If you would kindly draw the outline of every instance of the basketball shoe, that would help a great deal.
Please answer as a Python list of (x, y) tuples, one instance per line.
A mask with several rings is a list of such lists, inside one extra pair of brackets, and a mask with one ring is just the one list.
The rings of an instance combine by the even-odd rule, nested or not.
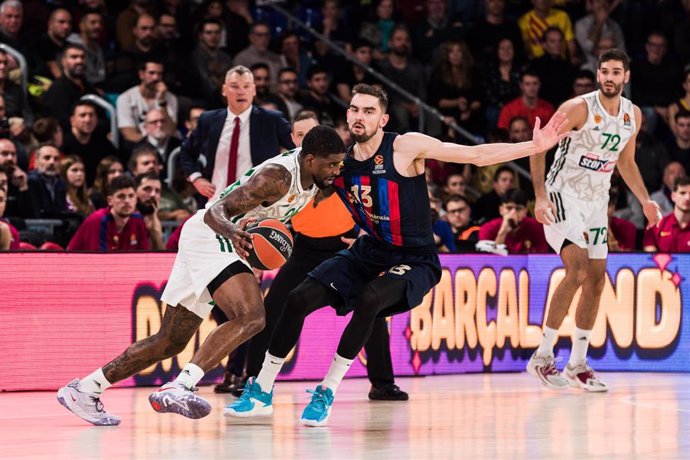
[(86, 393), (81, 390), (80, 380), (77, 378), (57, 391), (57, 400), (66, 408), (81, 418), (97, 426), (113, 426), (118, 425), (122, 422), (120, 418), (106, 412), (98, 394)]
[(273, 391), (270, 393), (263, 392), (259, 384), (255, 382), (255, 378), (251, 378), (246, 382), (244, 390), (237, 400), (225, 407), (223, 415), (235, 417), (249, 417), (267, 415), (272, 415), (273, 411), (272, 403)]
[(557, 390), (564, 389), (569, 387), (569, 383), (558, 371), (555, 366), (555, 361), (554, 357), (550, 355), (544, 356), (538, 356), (535, 350), (528, 363), (526, 369), (529, 374), (537, 378), (548, 388)]
[(207, 416), (211, 411), (211, 404), (204, 399), (194, 394), (197, 388), (188, 388), (181, 384), (176, 382), (169, 382), (164, 385), (156, 392), (151, 394), (148, 399), (153, 409), (160, 413), (176, 413), (192, 419), (198, 419)]
[(571, 387), (579, 388), (591, 392), (604, 392), (608, 391), (608, 385), (600, 379), (597, 373), (596, 373), (585, 361), (574, 366), (567, 364), (562, 373), (563, 376), (567, 381)]
[(308, 426), (322, 426), (326, 425), (334, 398), (332, 390), (321, 385), (318, 385), (315, 390), (307, 390), (307, 393), (312, 394), (311, 401), (305, 408), (301, 417), (301, 423)]

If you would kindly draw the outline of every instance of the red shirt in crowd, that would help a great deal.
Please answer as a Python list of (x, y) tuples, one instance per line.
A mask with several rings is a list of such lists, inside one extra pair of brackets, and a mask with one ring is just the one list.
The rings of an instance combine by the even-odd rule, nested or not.
[(609, 227), (615, 238), (618, 243), (618, 246), (621, 251), (632, 251), (636, 249), (636, 239), (637, 231), (635, 225), (626, 220), (612, 216), (609, 220)]
[(529, 121), (530, 128), (534, 128), (535, 119), (538, 115), (541, 121), (541, 126), (545, 125), (555, 112), (554, 107), (548, 102), (541, 99), (537, 99), (537, 104), (535, 108), (530, 108), (525, 105), (522, 97), (518, 97), (505, 105), (501, 109), (497, 125), (501, 129), (508, 129), (512, 119), (519, 116), (524, 117)]
[[(506, 237), (505, 244), (507, 249), (510, 254), (521, 253), (545, 253), (549, 252), (549, 247), (544, 235), (543, 225), (531, 217), (525, 217), (514, 231), (509, 232)], [(479, 232), (479, 240), (488, 240), (495, 241), (502, 224), (503, 218), (497, 218), (486, 223), (481, 226)]]
[(127, 250), (150, 250), (149, 235), (142, 216), (137, 213), (132, 214), (120, 232), (117, 231), (114, 219), (110, 212), (110, 208), (102, 208), (93, 213), (85, 219), (68, 245), (67, 250), (104, 251)]
[(664, 217), (657, 226), (651, 228), (645, 231), (644, 244), (645, 249), (653, 245), (658, 252), (669, 253), (686, 253), (690, 252), (690, 224), (682, 229), (673, 212)]
[(12, 240), (10, 243), (9, 250), (20, 250), (20, 236), (18, 230), (8, 221), (4, 219), (0, 218), (0, 222), (1, 221), (8, 225), (11, 235)]

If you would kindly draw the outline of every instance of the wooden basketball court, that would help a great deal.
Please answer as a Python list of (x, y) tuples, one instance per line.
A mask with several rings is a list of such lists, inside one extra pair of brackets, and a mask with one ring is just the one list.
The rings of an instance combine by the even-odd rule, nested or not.
[(278, 382), (274, 401), (275, 412), (272, 418), (232, 419), (222, 416), (222, 408), (233, 397), (213, 394), (211, 387), (203, 387), (199, 393), (213, 402), (214, 410), (209, 417), (195, 421), (171, 414), (157, 414), (150, 407), (146, 398), (153, 388), (110, 389), (102, 400), (109, 411), (122, 417), (120, 427), (93, 427), (58, 405), (54, 392), (0, 393), (0, 458), (16, 459), (25, 458), (73, 459), (78, 458), (224, 459), (317, 458), (377, 459), (524, 458), (688, 458), (690, 454), (690, 376), (679, 374), (612, 373), (602, 375), (613, 389), (607, 394), (587, 394), (573, 390), (558, 393), (544, 389), (535, 379), (523, 374), (478, 374), (399, 379), (398, 384), (411, 394), (409, 402), (370, 402), (367, 398), (370, 383), (362, 379), (348, 379), (340, 386), (328, 427), (312, 428), (300, 426), (298, 418), (307, 400), (305, 389), (314, 386), (314, 382)]

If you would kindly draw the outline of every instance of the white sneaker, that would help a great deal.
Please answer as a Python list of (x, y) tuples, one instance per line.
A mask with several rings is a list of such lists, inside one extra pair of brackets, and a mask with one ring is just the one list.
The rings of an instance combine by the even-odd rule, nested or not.
[(572, 366), (569, 362), (564, 369), (562, 375), (568, 382), (571, 387), (579, 388), (591, 392), (604, 392), (608, 391), (608, 385), (600, 379), (597, 373), (585, 362)]
[(81, 418), (95, 425), (102, 426), (113, 426), (118, 425), (122, 422), (120, 418), (106, 412), (101, 401), (98, 394), (87, 393), (82, 391), (80, 385), (80, 380), (77, 378), (65, 386), (59, 389), (57, 393), (57, 400), (66, 408)]
[(544, 356), (538, 356), (536, 350), (528, 362), (526, 369), (529, 374), (537, 378), (548, 388), (557, 390), (564, 389), (569, 387), (569, 383), (558, 371), (555, 366), (555, 361), (554, 357), (550, 355)]
[(161, 413), (174, 413), (182, 415), (188, 418), (197, 419), (207, 416), (211, 411), (212, 408), (210, 403), (204, 399), (194, 394), (197, 388), (188, 388), (177, 382), (168, 382), (157, 391), (149, 396), (149, 402), (154, 410)]

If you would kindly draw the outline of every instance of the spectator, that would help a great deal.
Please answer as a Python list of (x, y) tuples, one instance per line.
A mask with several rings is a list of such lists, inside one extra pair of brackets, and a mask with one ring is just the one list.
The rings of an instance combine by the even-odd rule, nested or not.
[[(48, 143), (52, 144), (61, 149), (64, 142), (64, 133), (57, 119), (50, 117), (42, 117), (35, 121), (32, 128), (32, 134), (33, 138), (32, 143), (35, 147)], [(29, 156), (28, 165), (28, 170), (33, 170), (35, 167), (35, 153), (33, 150)]]
[(61, 160), (59, 164), (59, 168), (60, 176), (67, 186), (67, 210), (76, 213), (86, 217), (94, 211), (93, 204), (90, 200), (87, 191), (85, 169), (84, 164), (80, 157), (74, 155), (70, 155)]
[(498, 42), (497, 49), (493, 59), (484, 66), (484, 74), (482, 81), (484, 89), (485, 113), (485, 117), (489, 128), (495, 128), (497, 123), (501, 108), (507, 103), (520, 96), (520, 82), (521, 76), (519, 66), (516, 60), (516, 56), (515, 43), (521, 42), (514, 42), (507, 38), (503, 38)]
[(226, 3), (228, 11), (225, 18), (225, 27), (228, 33), (228, 43), (227, 52), (230, 56), (234, 56), (240, 51), (246, 48), (249, 44), (249, 35), (251, 24), (255, 21), (249, 10), (249, 0), (227, 0)]
[(209, 107), (217, 107), (219, 103), (219, 91), (226, 73), (232, 66), (232, 58), (220, 49), (220, 36), (222, 25), (218, 20), (207, 19), (202, 22), (199, 27), (198, 44), (192, 52), (190, 62), (195, 75), (193, 83), (194, 87), (188, 89), (193, 93), (203, 98)]
[(79, 24), (79, 34), (74, 33), (67, 38), (67, 42), (79, 44), (84, 47), (85, 53), (85, 64), (84, 77), (87, 82), (92, 85), (97, 85), (103, 83), (106, 78), (106, 65), (103, 50), (100, 43), (104, 36), (104, 32), (103, 15), (97, 10), (87, 10), (81, 17)]
[(293, 119), (295, 116), (303, 107), (296, 99), (299, 87), (298, 82), (298, 74), (294, 69), (288, 68), (284, 68), (280, 70), (278, 77), (278, 95), (286, 105), (289, 113), (287, 119)]
[[(690, 113), (690, 65), (688, 65), (684, 72), (683, 82), (682, 86), (685, 94), (681, 98), (669, 105), (668, 110), (669, 127), (674, 135), (676, 134), (676, 115), (680, 113)], [(688, 5), (690, 5), (690, 1), (687, 1)]]
[[(350, 25), (342, 13), (342, 9), (338, 0), (324, 0), (322, 6), (321, 12), (323, 17), (322, 21), (314, 26), (315, 30), (320, 33), (326, 38), (341, 48), (348, 52), (352, 52), (352, 45), (355, 38)], [(333, 61), (332, 56), (326, 43), (321, 41), (316, 41), (314, 44), (315, 58), (322, 64), (326, 65)]]
[(540, 97), (555, 106), (559, 106), (560, 104), (571, 96), (571, 88), (574, 80), (575, 68), (563, 57), (564, 45), (564, 37), (562, 31), (558, 28), (553, 26), (546, 29), (542, 37), (542, 46), (545, 52), (542, 56), (534, 60), (532, 64), (534, 70), (539, 75), (541, 84), (539, 94)]
[[(424, 68), (419, 62), (411, 58), (411, 46), (409, 33), (407, 27), (403, 25), (399, 25), (394, 28), (389, 41), (390, 54), (379, 63), (380, 72), (386, 77), (411, 94), (423, 101), (427, 101), (427, 87)], [(419, 116), (421, 107), (414, 102), (410, 102), (400, 97), (390, 97), (389, 109), (388, 111), (398, 130), (402, 132), (410, 130)]]
[(380, 84), (378, 80), (364, 69), (372, 66), (373, 53), (373, 45), (366, 40), (358, 39), (352, 46), (354, 57), (365, 66), (364, 67), (348, 61), (344, 63), (341, 69), (334, 76), (334, 81), (338, 97), (348, 104), (352, 96), (351, 91), (354, 86), (359, 83), (374, 84)]
[(178, 93), (181, 89), (185, 63), (177, 59), (181, 52), (181, 48), (184, 46), (177, 28), (177, 20), (174, 14), (168, 13), (163, 13), (159, 16), (155, 36), (158, 46), (158, 53), (164, 66), (165, 72), (163, 79), (173, 92)]
[(142, 216), (136, 212), (137, 199), (134, 179), (125, 175), (113, 179), (108, 189), (107, 196), (108, 207), (96, 211), (85, 219), (67, 246), (67, 251), (98, 251), (102, 252), (120, 250), (149, 250), (150, 244), (148, 232)]
[[(434, 67), (430, 78), (429, 91), (429, 103), (437, 107), (445, 117), (446, 123), (454, 122), (471, 132), (477, 134), (483, 131), (483, 117), (481, 113), (482, 104), (475, 75), (473, 74), (474, 60), (465, 42), (449, 41), (442, 44), (438, 62)], [(455, 140), (456, 134), (454, 130), (448, 130), (450, 139)]]
[(436, 248), (439, 253), (443, 253), (456, 252), (457, 250), (451, 228), (447, 221), (441, 219), (441, 213), (444, 212), (441, 197), (441, 191), (437, 185), (432, 185), (428, 187), (428, 193), (431, 207), (433, 231)]
[(30, 172), (28, 176), (28, 182), (35, 215), (31, 217), (53, 217), (67, 211), (67, 185), (59, 176), (58, 164), (61, 156), (60, 151), (54, 146), (50, 144), (45, 144), (36, 150), (36, 169)]
[[(664, 168), (663, 183), (662, 188), (658, 190), (650, 195), (650, 199), (658, 203), (662, 214), (665, 215), (673, 211), (674, 207), (672, 199), (672, 193), (675, 182), (680, 178), (687, 177), (686, 170), (680, 162), (672, 161)], [(638, 228), (643, 228), (643, 226), (638, 226)]]
[(481, 196), (475, 204), (472, 214), (477, 222), (482, 223), (501, 216), (499, 208), (501, 203), (501, 197), (509, 190), (514, 188), (516, 181), (516, 175), (514, 170), (508, 166), (503, 165), (497, 168), (493, 176), (492, 191)]
[(121, 94), (117, 100), (118, 128), (124, 140), (130, 143), (136, 143), (140, 141), (147, 135), (145, 121), (146, 113), (155, 108), (162, 108), (165, 121), (164, 128), (170, 135), (176, 131), (178, 104), (177, 97), (169, 91), (163, 80), (164, 68), (162, 63), (154, 61), (147, 61), (140, 65), (138, 74), (140, 83)]
[(192, 105), (188, 111), (188, 115), (184, 122), (185, 130), (186, 130), (185, 137), (189, 137), (191, 133), (196, 127), (201, 114), (205, 111), (204, 107), (196, 105)]
[(359, 34), (359, 38), (365, 39), (374, 45), (374, 60), (382, 60), (389, 51), (390, 41), (396, 24), (393, 18), (394, 14), (394, 4), (393, 0), (379, 0), (374, 3), (373, 10), (375, 14), (370, 18), (362, 23)]
[(142, 216), (151, 244), (151, 249), (156, 250), (164, 250), (165, 246), (163, 239), (162, 225), (158, 216), (158, 211), (161, 195), (161, 182), (159, 176), (154, 172), (149, 172), (136, 175), (135, 180), (137, 203), (136, 208)]
[(268, 104), (273, 104), (286, 118), (290, 118), (289, 110), (282, 98), (272, 92), (270, 86), (271, 78), (269, 66), (261, 62), (252, 66), (251, 69), (254, 79), (256, 94), (254, 100), (257, 105)]
[(143, 143), (136, 146), (133, 150), (128, 163), (129, 173), (134, 177), (143, 174), (152, 172), (159, 176), (163, 168), (158, 153), (154, 147), (147, 143)]
[(57, 8), (51, 12), (48, 22), (47, 28), (47, 32), (38, 37), (34, 44), (32, 54), (36, 61), (34, 64), (34, 73), (54, 79), (60, 78), (62, 72), (56, 58), (62, 53), (66, 44), (66, 39), (70, 34), (72, 26), (72, 17), (69, 11), (63, 8)]
[(592, 62), (586, 62), (580, 66), (580, 70), (586, 70), (591, 72), (596, 75), (598, 68), (598, 57), (604, 52), (614, 47), (614, 42), (612, 37), (606, 36), (602, 36), (597, 43), (595, 47), (594, 54), (597, 58), (597, 60)]
[(117, 17), (117, 22), (116, 26), (117, 32), (117, 42), (119, 49), (124, 50), (131, 48), (135, 39), (132, 32), (136, 25), (139, 17), (143, 15), (153, 15), (154, 4), (152, 0), (130, 0), (128, 8), (121, 12)]
[(446, 176), (445, 184), (443, 190), (445, 196), (448, 197), (455, 195), (466, 196), (467, 192), (467, 186), (464, 175), (458, 172), (451, 172)]
[(520, 81), (520, 88), (521, 96), (504, 105), (500, 112), (497, 127), (503, 129), (507, 129), (509, 124), (510, 120), (518, 116), (525, 117), (528, 121), (533, 130), (536, 117), (539, 117), (543, 123), (551, 118), (555, 111), (553, 106), (548, 102), (538, 97), (541, 85), (540, 78), (538, 74), (532, 70), (527, 70), (522, 73)]
[(587, 63), (594, 68), (598, 67), (598, 62), (599, 54), (597, 48), (598, 43), (602, 37), (607, 37), (612, 39), (612, 45), (608, 48), (615, 48), (625, 51), (625, 45), (623, 33), (619, 24), (609, 17), (612, 10), (611, 0), (587, 0), (591, 8), (588, 15), (578, 20), (575, 24), (575, 36), (582, 52)]
[(676, 179), (673, 188), (672, 198), (674, 205), (673, 210), (661, 220), (659, 224), (648, 229), (645, 234), (644, 243), (644, 250), (648, 252), (679, 253), (686, 253), (690, 252), (690, 212), (690, 180), (687, 176)]
[(280, 69), (284, 66), (279, 55), (270, 50), (269, 46), (271, 38), (270, 27), (267, 23), (261, 22), (256, 22), (252, 24), (249, 35), (250, 45), (236, 55), (233, 61), (233, 66), (241, 65), (249, 68), (258, 62), (262, 62), (268, 65), (270, 69), (270, 73), (274, 79), (271, 83), (272, 88), (276, 86), (276, 79)]
[(114, 178), (123, 175), (124, 171), (124, 167), (118, 158), (114, 156), (109, 156), (102, 159), (97, 166), (95, 179), (92, 187), (89, 191), (89, 199), (94, 205), (94, 209), (100, 209), (107, 206), (107, 191), (110, 184)]
[[(281, 53), (280, 57), (281, 61), (281, 68), (286, 67), (292, 68), (297, 72), (300, 86), (303, 87), (307, 85), (307, 74), (310, 67), (316, 63), (300, 45), (300, 36), (294, 31), (286, 31), (281, 37)], [(269, 65), (269, 72), (272, 77), (271, 82), (272, 88), (277, 88), (277, 80), (272, 72), (271, 74)], [(337, 60), (325, 61), (322, 58), (321, 63), (336, 64)]]
[(109, 141), (106, 134), (98, 126), (98, 114), (96, 106), (91, 101), (78, 101), (73, 108), (70, 120), (70, 128), (64, 136), (64, 142), (61, 150), (67, 155), (77, 155), (82, 159), (85, 170), (85, 179), (87, 184), (93, 184), (99, 162), (106, 156), (116, 155), (117, 151), (113, 144)]
[(23, 21), (23, 11), (22, 2), (18, 0), (4, 0), (0, 6), (0, 43), (4, 43), (24, 53), (25, 49), (23, 45), (24, 41), (20, 35)]
[[(0, 186), (0, 251), (15, 250), (19, 249), (19, 234), (16, 228), (9, 223), (3, 216), (6, 208), (8, 191), (7, 192), (7, 187)], [(0, 182), (7, 182), (7, 177), (6, 173), (2, 167), (0, 167)]]
[[(664, 170), (671, 160), (667, 150), (663, 144), (647, 131), (647, 127), (646, 118), (643, 112), (642, 117), (642, 125), (636, 139), (635, 159), (647, 190), (656, 190), (661, 187)], [(641, 206), (639, 206), (639, 202), (635, 199), (640, 209), (640, 216), (643, 218)]]
[[(267, 111), (252, 105), (255, 89), (252, 73), (246, 67), (238, 66), (228, 71), (223, 88), (223, 93), (227, 102), (227, 108), (204, 112), (199, 119), (197, 127), (183, 143), (180, 152), (180, 164), (186, 175), (200, 194), (208, 199), (217, 196), (227, 185), (231, 184), (249, 169), (280, 153), (280, 147), (291, 149), (295, 147), (290, 137), (290, 124), (277, 112)], [(202, 170), (198, 160), (202, 153), (206, 159), (206, 164)]]
[(593, 72), (589, 70), (580, 70), (575, 74), (572, 91), (572, 96), (581, 96), (588, 93), (593, 92), (596, 88), (595, 81), (595, 77)]
[(476, 252), (475, 246), (479, 240), (479, 233), (480, 227), (474, 224), (472, 220), (471, 207), (466, 198), (462, 195), (454, 194), (449, 197), (445, 205), (446, 217), (454, 236), (455, 241), (456, 251), (461, 253)]
[(686, 171), (690, 171), (690, 112), (679, 112), (675, 117), (676, 132), (674, 136), (674, 141), (668, 147), (669, 156), (671, 160), (680, 162), (684, 167)]
[(27, 218), (33, 217), (36, 213), (29, 189), (29, 183), (27, 175), (17, 164), (17, 146), (9, 139), (0, 139), (0, 168), (3, 168), (8, 178), (7, 189), (7, 206), (5, 210), (5, 216)]
[(412, 40), (415, 57), (422, 63), (430, 63), (437, 60), (437, 52), (443, 43), (450, 41), (457, 42), (463, 40), (466, 33), (465, 27), (461, 21), (455, 18), (450, 17), (447, 11), (447, 6), (445, 0), (426, 0), (426, 16), (425, 20), (418, 23), (412, 30)]
[(653, 31), (648, 35), (645, 47), (645, 56), (641, 59), (637, 59), (631, 63), (631, 73), (635, 77), (631, 80), (632, 98), (640, 107), (647, 117), (647, 121), (650, 133), (655, 135), (658, 118), (666, 119), (668, 106), (672, 103), (676, 95), (675, 83), (681, 81), (681, 70), (676, 60), (667, 55), (667, 39), (663, 32)]
[(137, 77), (136, 73), (140, 66), (144, 63), (153, 61), (160, 62), (161, 58), (161, 54), (156, 42), (155, 37), (156, 20), (153, 16), (146, 14), (142, 14), (137, 18), (136, 23), (132, 31), (134, 40), (130, 47), (121, 49), (115, 62), (115, 75), (109, 80), (109, 87), (111, 91), (119, 92), (123, 91), (136, 83)]
[(83, 96), (87, 94), (96, 92), (94, 88), (85, 80), (85, 51), (82, 45), (68, 43), (62, 53), (61, 62), (63, 73), (61, 77), (54, 81), (44, 96), (43, 103), (44, 112), (55, 118), (60, 122), (61, 126), (68, 126), (72, 106)]
[[(23, 126), (32, 126), (34, 119), (33, 113), (28, 101), (26, 93), (22, 90), (21, 86), (14, 82), (9, 77), (9, 59), (7, 54), (2, 50), (0, 50), (0, 94), (4, 99), (4, 116), (1, 118), (7, 117), (11, 119), (21, 117)], [(12, 128), (13, 132), (12, 135), (16, 137), (20, 132), (19, 128)]]
[(479, 241), (494, 241), (496, 245), (505, 244), (509, 254), (540, 253), (545, 253), (549, 251), (543, 229), (543, 225), (527, 215), (527, 200), (525, 195), (521, 190), (510, 189), (501, 196), (500, 212), (501, 216), (482, 225), (479, 232)]
[(618, 198), (616, 193), (611, 190), (608, 206), (608, 220), (607, 241), (609, 252), (623, 252), (634, 251), (636, 248), (637, 228), (633, 223), (627, 220), (619, 218), (614, 215)]
[(545, 52), (542, 46), (542, 37), (545, 30), (551, 26), (559, 28), (563, 33), (567, 46), (570, 62), (574, 65), (578, 65), (577, 46), (570, 18), (566, 12), (552, 8), (554, 0), (531, 0), (533, 8), (519, 18), (518, 25), (521, 31), (524, 44), (528, 54), (528, 57), (534, 59), (542, 56)]
[[(524, 60), (521, 32), (515, 21), (505, 16), (505, 0), (487, 0), (485, 3), (485, 16), (474, 24), (470, 32), (468, 43), (471, 47), (474, 56), (481, 60), (483, 56), (492, 57), (498, 54), (500, 44), (506, 40), (510, 42), (513, 46), (513, 50), (518, 61)], [(516, 44), (520, 44), (519, 49), (515, 49)]]
[(165, 111), (161, 109), (151, 109), (146, 113), (145, 120), (145, 125), (146, 135), (138, 145), (146, 143), (152, 146), (158, 154), (163, 166), (163, 172), (161, 176), (163, 179), (167, 177), (167, 172), (166, 165), (171, 152), (180, 146), (181, 142), (176, 136), (172, 136), (166, 129), (166, 120)]
[(331, 97), (329, 92), (330, 80), (327, 70), (322, 66), (315, 64), (310, 67), (308, 71), (308, 90), (300, 100), (303, 107), (314, 110), (323, 124), (329, 125), (333, 126), (333, 121), (344, 109), (336, 104)]

